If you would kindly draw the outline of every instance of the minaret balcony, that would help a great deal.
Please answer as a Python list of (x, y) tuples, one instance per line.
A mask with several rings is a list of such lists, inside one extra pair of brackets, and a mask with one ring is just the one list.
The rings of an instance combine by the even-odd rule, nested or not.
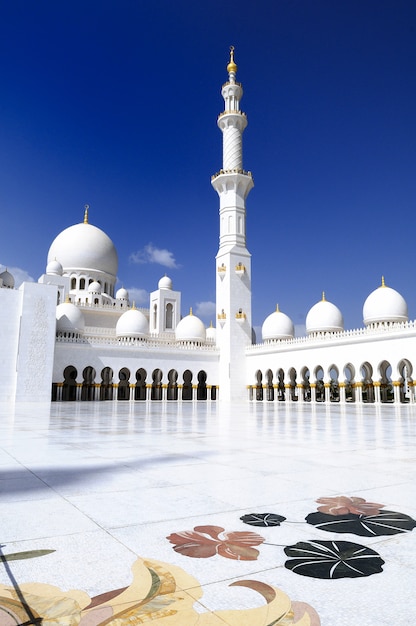
[(252, 178), (252, 174), (251, 171), (246, 171), (242, 169), (238, 168), (234, 168), (232, 169), (222, 169), (218, 172), (211, 176), (211, 181), (215, 180), (218, 177), (222, 175), (231, 174), (241, 174), (249, 177)]
[(218, 117), (218, 119), (226, 115), (239, 115), (244, 117), (245, 118), (247, 117), (246, 113), (242, 111), (235, 109), (233, 110), (226, 110), (220, 113)]

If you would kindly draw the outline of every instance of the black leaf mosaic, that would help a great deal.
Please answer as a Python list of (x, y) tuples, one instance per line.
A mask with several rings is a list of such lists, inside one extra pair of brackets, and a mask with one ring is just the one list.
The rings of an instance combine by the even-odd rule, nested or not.
[(285, 521), (286, 517), (277, 514), (271, 513), (253, 513), (244, 515), (240, 518), (244, 523), (255, 526), (265, 527), (276, 526), (280, 526), (281, 522)]
[(291, 558), (285, 562), (285, 567), (300, 575), (323, 579), (355, 578), (368, 576), (381, 572), (384, 562), (377, 552), (365, 546), (345, 541), (311, 541), (307, 542), (299, 542), (284, 549), (286, 555)]
[(410, 517), (402, 513), (385, 510), (373, 515), (362, 515), (348, 514), (336, 516), (319, 512), (311, 513), (305, 518), (308, 523), (324, 531), (340, 533), (349, 533), (361, 536), (378, 536), (391, 535), (408, 532), (416, 527), (416, 521)]

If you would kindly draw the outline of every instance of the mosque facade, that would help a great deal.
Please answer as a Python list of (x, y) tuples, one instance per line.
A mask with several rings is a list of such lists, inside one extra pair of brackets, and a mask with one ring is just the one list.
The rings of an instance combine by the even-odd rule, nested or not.
[(341, 311), (323, 296), (310, 310), (306, 319), (306, 337), (295, 337), (292, 320), (277, 307), (262, 324), (262, 343), (256, 343), (252, 329), (251, 255), (246, 246), (246, 198), (253, 186), (252, 174), (243, 168), (243, 134), (248, 119), (240, 108), (243, 89), (236, 79), (237, 68), (231, 48), (227, 82), (222, 87), (224, 110), (217, 119), (223, 142), (223, 162), (221, 170), (212, 177), (212, 185), (219, 197), (219, 249), (215, 260), (216, 286), (216, 327), (206, 328), (201, 320), (190, 311), (188, 315), (181, 316), (181, 292), (174, 289), (171, 279), (164, 275), (150, 296), (148, 308), (137, 308), (124, 288), (117, 289), (118, 256), (114, 244), (105, 232), (90, 223), (87, 205), (82, 223), (68, 227), (57, 236), (50, 246), (45, 274), (35, 283), (25, 282), (16, 290), (13, 277), (7, 269), (0, 274), (0, 358), (2, 377), (0, 401), (173, 401), (234, 402), (241, 401), (287, 403), (319, 402), (386, 403), (415, 402), (412, 355), (416, 353), (416, 321), (409, 321), (406, 300), (384, 282), (367, 297), (363, 309), (363, 329), (345, 330)]

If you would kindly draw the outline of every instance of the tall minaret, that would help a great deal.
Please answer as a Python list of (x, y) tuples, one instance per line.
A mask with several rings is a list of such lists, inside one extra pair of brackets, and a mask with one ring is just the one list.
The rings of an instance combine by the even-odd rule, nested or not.
[(216, 259), (217, 344), (220, 349), (219, 393), (221, 400), (235, 401), (246, 399), (246, 380), (245, 347), (252, 343), (251, 284), (251, 256), (246, 247), (246, 211), (245, 200), (253, 185), (251, 173), (243, 170), (242, 151), (242, 135), (247, 123), (246, 115), (240, 111), (240, 103), (243, 93), (242, 86), (236, 80), (237, 66), (234, 61), (234, 48), (230, 47), (230, 61), (227, 67), (229, 80), (221, 87), (226, 109), (218, 116), (218, 125), (223, 134), (223, 167), (212, 179), (212, 184), (220, 199), (220, 227), (219, 248)]

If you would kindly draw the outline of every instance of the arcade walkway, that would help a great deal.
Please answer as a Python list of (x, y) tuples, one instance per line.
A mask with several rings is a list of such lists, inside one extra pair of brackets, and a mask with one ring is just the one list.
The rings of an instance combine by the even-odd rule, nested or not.
[(0, 406), (0, 495), (1, 509), (0, 626), (43, 624), (49, 626), (135, 626), (143, 623), (158, 626), (319, 626), (407, 626), (415, 621), (416, 537), (416, 407), (412, 405), (333, 405), (258, 403), (230, 406), (214, 403), (136, 403), (75, 402), (36, 406)]

